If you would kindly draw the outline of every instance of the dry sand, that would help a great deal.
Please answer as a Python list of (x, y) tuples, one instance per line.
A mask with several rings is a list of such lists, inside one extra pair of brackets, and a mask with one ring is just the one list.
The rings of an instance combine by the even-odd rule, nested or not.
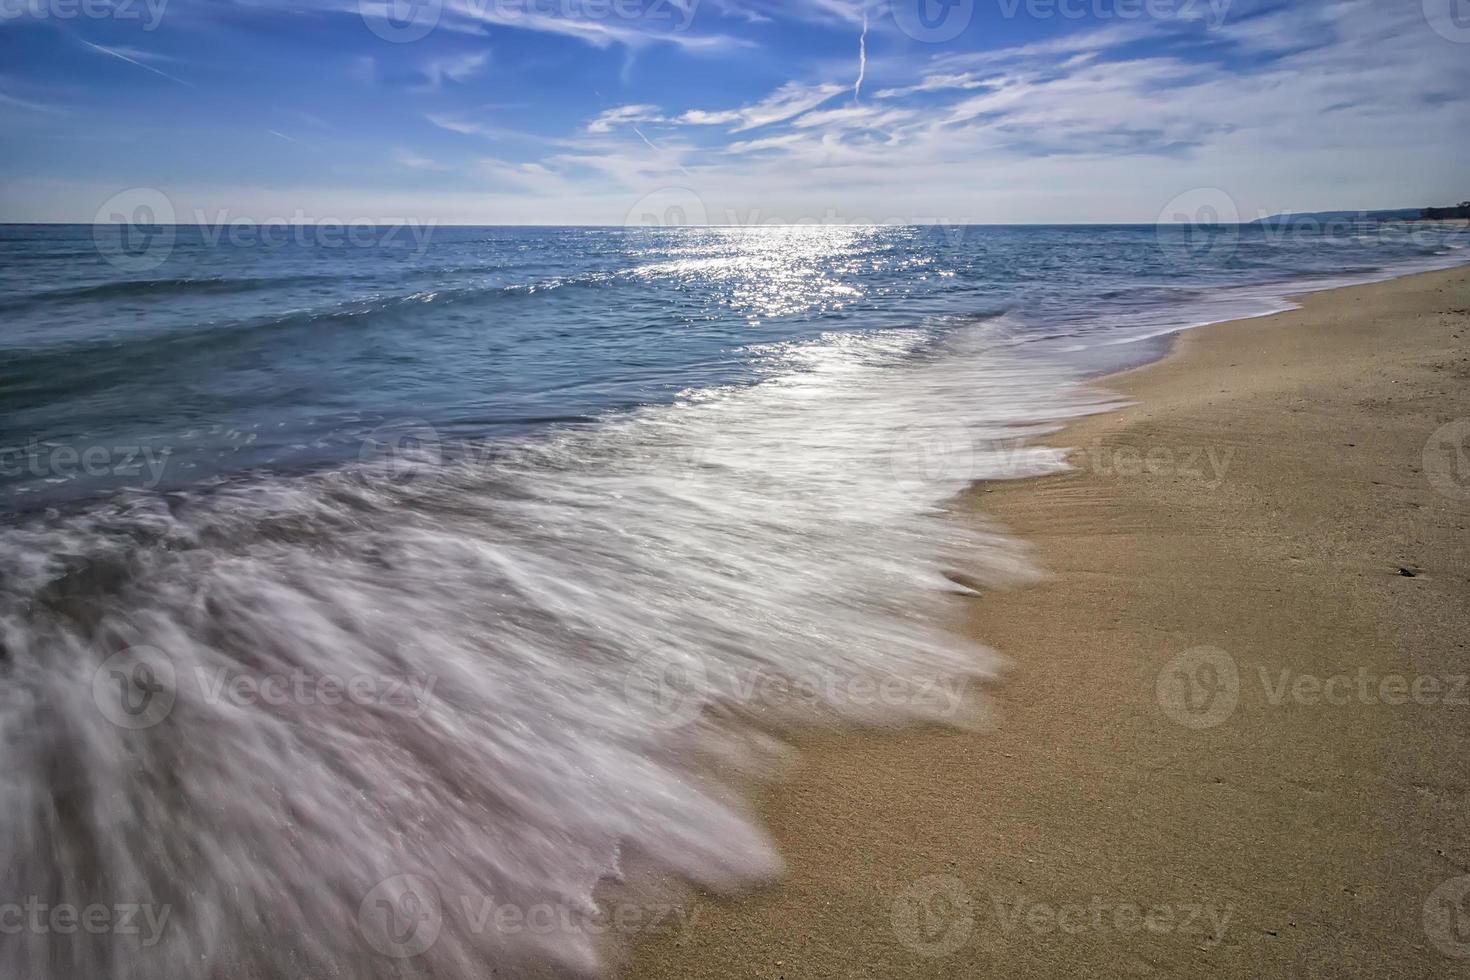
[(803, 743), (800, 768), (762, 806), (790, 867), (780, 884), (735, 901), (698, 897), (692, 928), (639, 943), (622, 972), (627, 978), (714, 977), (1470, 976), (1470, 900), (1459, 921), (1452, 914), (1470, 865), (1470, 674), (1470, 464), (1456, 469), (1435, 431), (1470, 414), (1470, 273), (1462, 269), (1307, 296), (1300, 311), (1187, 332), (1167, 360), (1101, 382), (1137, 400), (1136, 408), (1080, 421), (1050, 443), (1081, 447), (1073, 474), (976, 488), (963, 502), (1032, 541), (1049, 582), (957, 603), (969, 630), (1013, 661), (989, 731), (826, 735)]

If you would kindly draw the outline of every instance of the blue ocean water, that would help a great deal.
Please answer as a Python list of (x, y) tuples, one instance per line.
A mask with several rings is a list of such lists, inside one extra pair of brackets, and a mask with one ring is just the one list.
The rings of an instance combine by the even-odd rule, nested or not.
[[(1113, 404), (1087, 377), (1158, 355), (1168, 334), (1190, 325), (1284, 309), (1285, 294), (1462, 262), (1464, 230), (1365, 225), (1333, 228), (986, 227), (366, 228), (351, 243), (325, 230), (0, 226), (0, 734), (8, 750), (0, 892), (60, 902), (98, 890), (170, 908), (168, 929), (146, 949), (104, 937), (21, 936), (0, 951), (6, 975), (45, 977), (473, 976), (534, 961), (594, 970), (608, 933), (597, 886), (639, 863), (717, 889), (776, 875), (781, 860), (728, 781), (778, 767), (790, 725), (973, 721), (1000, 658), (949, 630), (957, 595), (1034, 576), (1023, 543), (945, 509), (969, 482), (1055, 472), (1065, 465), (1044, 439), (1062, 420)], [(549, 929), (511, 929), (481, 914), (485, 903), (549, 911)], [(434, 928), (406, 935), (377, 910), (407, 909)]]
[(353, 459), (373, 429), (408, 419), (428, 423), (445, 441), (490, 438), (568, 424), (590, 424), (609, 412), (672, 402), (693, 389), (758, 382), (788, 368), (785, 345), (821, 344), (824, 337), (900, 330), (930, 340), (988, 317), (1007, 316), (995, 337), (1045, 356), (1093, 351), (1098, 364), (1157, 351), (1108, 352), (1107, 347), (1191, 324), (1275, 307), (1284, 289), (1359, 279), (1452, 258), (1465, 233), (1398, 226), (1321, 229), (1152, 227), (440, 228), (371, 229), (352, 242), (310, 229), (170, 228), (166, 249), (120, 226), (0, 226), (0, 502), (16, 509), (128, 488), (171, 489), (256, 469), (294, 473)]

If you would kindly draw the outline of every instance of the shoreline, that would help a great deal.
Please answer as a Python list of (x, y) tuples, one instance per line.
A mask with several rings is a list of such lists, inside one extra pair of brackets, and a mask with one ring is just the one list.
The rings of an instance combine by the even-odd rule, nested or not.
[(986, 732), (923, 729), (804, 735), (792, 776), (756, 798), (789, 868), (778, 884), (731, 901), (698, 895), (688, 929), (635, 944), (622, 976), (939, 976), (1175, 973), (1418, 976), (1463, 965), (1454, 934), (1424, 909), (1470, 867), (1464, 752), (1470, 745), (1470, 690), (1450, 690), (1470, 667), (1464, 599), (1470, 563), (1470, 492), (1457, 473), (1422, 473), (1425, 445), (1442, 425), (1470, 414), (1467, 322), (1470, 270), (1463, 266), (1291, 296), (1298, 309), (1180, 330), (1164, 358), (1090, 381), (1129, 398), (1131, 407), (1070, 422), (1044, 442), (1074, 447), (1072, 473), (972, 487), (955, 509), (1002, 525), (1030, 545), (1047, 581), (957, 602), (963, 630), (1011, 661)]
[[(1370, 274), (1320, 280), (1283, 281), (1260, 284), (1241, 284), (1216, 288), (1229, 291), (1237, 290), (1256, 291), (1254, 298), (1262, 302), (1275, 302), (1276, 306), (1259, 312), (1235, 314), (1193, 321), (1117, 342), (1114, 346), (1146, 348), (1150, 344), (1162, 343), (1162, 347), (1149, 356), (1137, 359), (1123, 358), (1119, 365), (1084, 373), (1079, 379), (1084, 385), (1103, 386), (1112, 378), (1165, 361), (1172, 356), (1180, 338), (1191, 331), (1244, 321), (1276, 316), (1297, 311), (1307, 298), (1320, 293), (1380, 284), (1417, 276), (1470, 268), (1470, 258), (1447, 254), (1435, 258), (1453, 260), (1447, 263), (1420, 263), (1380, 267)], [(1062, 422), (1063, 430), (1070, 427), (1070, 422)]]

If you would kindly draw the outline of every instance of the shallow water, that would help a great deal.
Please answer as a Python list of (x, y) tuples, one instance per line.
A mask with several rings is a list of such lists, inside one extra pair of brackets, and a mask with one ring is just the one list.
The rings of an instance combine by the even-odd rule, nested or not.
[(730, 888), (777, 873), (780, 859), (739, 799), (681, 763), (695, 750), (733, 771), (761, 771), (781, 758), (771, 732), (825, 721), (970, 723), (999, 658), (945, 630), (956, 593), (1032, 577), (1022, 544), (943, 511), (971, 480), (1018, 478), (1061, 469), (1060, 453), (1030, 445), (1066, 419), (1110, 404), (1080, 379), (1157, 353), (1158, 339), (1187, 325), (1283, 309), (1284, 293), (1457, 262), (1463, 232), (1338, 235), (1130, 228), (436, 229), (426, 242), (386, 236), (368, 246), (231, 242), (181, 228), (160, 263), (117, 262), (111, 228), (0, 227), (0, 499), (9, 509), (0, 530), (0, 721), (7, 751), (0, 902), (138, 908), (139, 933), (28, 929), (2, 946), (6, 975), (40, 977), (468, 976), (545, 958), (590, 971), (610, 928), (591, 894), (631, 853), (710, 887)]

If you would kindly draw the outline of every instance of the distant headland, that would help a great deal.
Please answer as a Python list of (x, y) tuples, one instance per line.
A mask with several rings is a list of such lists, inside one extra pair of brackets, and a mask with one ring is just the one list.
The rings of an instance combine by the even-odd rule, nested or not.
[(1255, 220), (1250, 224), (1270, 224), (1348, 222), (1423, 221), (1439, 221), (1463, 219), (1470, 219), (1470, 201), (1464, 201), (1455, 206), (1366, 211), (1337, 211), (1302, 213), (1283, 213)]

